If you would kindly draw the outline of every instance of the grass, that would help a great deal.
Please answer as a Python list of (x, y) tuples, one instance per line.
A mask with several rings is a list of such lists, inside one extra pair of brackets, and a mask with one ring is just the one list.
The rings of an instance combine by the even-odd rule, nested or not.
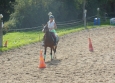
[(25, 45), (35, 42), (39, 41), (43, 38), (41, 36), (39, 40), (39, 35), (42, 36), (43, 36), (43, 33), (35, 31), (29, 31), (27, 32), (17, 32), (7, 33), (7, 34), (3, 36), (3, 43), (4, 45), (5, 41), (9, 42), (6, 44), (9, 46), (0, 48), (0, 51), (3, 51), (15, 48)]
[[(40, 31), (29, 31), (25, 32), (17, 32), (7, 33), (7, 34), (3, 36), (3, 43), (4, 45), (5, 41), (9, 42), (7, 43), (7, 47), (4, 47), (0, 48), (0, 51), (4, 51), (12, 49), (17, 48), (21, 46), (26, 45), (32, 43), (38, 42), (42, 40), (44, 34)], [(75, 27), (71, 27), (67, 28), (60, 28), (56, 30), (59, 36), (60, 36), (70, 33), (79, 31), (84, 29), (84, 27), (77, 27), (79, 28)], [(87, 28), (94, 28), (98, 26), (92, 27), (94, 26), (90, 26)]]

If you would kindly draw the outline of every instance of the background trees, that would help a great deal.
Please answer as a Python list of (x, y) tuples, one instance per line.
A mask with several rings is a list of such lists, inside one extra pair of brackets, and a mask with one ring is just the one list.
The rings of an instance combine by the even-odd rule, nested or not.
[(92, 16), (97, 15), (97, 8), (100, 8), (100, 15), (102, 16), (106, 13), (108, 13), (108, 16), (111, 17), (115, 16), (115, 0), (0, 0), (0, 14), (1, 12), (4, 16), (3, 20), (5, 23), (5, 27), (8, 28), (29, 28), (37, 26), (44, 24), (48, 21), (48, 12), (52, 12), (55, 17), (56, 21), (57, 22), (61, 22), (65, 21), (76, 20), (81, 19), (82, 21), (83, 15), (83, 10), (86, 9), (87, 9), (87, 16)]
[(14, 5), (15, 0), (0, 0), (0, 13), (4, 15), (4, 19), (3, 17), (4, 21), (8, 21), (9, 18), (11, 13), (13, 13), (14, 9), (13, 5)]

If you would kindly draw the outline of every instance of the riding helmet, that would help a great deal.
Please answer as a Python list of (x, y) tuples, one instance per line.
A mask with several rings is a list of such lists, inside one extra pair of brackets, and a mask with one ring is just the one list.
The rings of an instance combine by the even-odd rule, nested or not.
[(52, 15), (50, 15), (49, 18), (54, 18), (54, 16)]

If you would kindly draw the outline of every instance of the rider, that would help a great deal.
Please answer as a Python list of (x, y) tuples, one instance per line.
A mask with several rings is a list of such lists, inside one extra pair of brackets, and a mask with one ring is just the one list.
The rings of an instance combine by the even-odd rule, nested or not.
[(52, 15), (49, 16), (49, 22), (48, 20), (47, 25), (49, 29), (49, 31), (50, 31), (52, 36), (53, 36), (55, 46), (56, 44), (56, 38), (57, 34), (55, 30), (57, 28), (54, 18), (54, 16)]

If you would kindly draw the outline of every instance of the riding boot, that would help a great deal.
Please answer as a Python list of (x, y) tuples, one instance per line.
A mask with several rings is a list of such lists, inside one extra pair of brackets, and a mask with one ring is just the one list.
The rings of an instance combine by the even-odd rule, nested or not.
[(55, 46), (56, 44), (56, 38), (55, 33), (51, 33), (53, 34), (54, 44)]
[(56, 45), (56, 36), (54, 39), (54, 45)]
[(56, 38), (55, 33), (51, 32), (52, 40), (53, 38), (54, 45), (56, 45)]

